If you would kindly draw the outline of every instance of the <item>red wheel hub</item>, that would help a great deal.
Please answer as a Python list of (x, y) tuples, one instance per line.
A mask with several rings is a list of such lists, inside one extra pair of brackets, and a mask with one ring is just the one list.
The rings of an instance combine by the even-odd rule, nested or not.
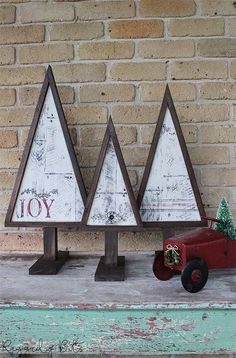
[(193, 271), (191, 275), (191, 278), (193, 282), (197, 282), (201, 279), (202, 275), (202, 274), (201, 270), (197, 269), (193, 270)]

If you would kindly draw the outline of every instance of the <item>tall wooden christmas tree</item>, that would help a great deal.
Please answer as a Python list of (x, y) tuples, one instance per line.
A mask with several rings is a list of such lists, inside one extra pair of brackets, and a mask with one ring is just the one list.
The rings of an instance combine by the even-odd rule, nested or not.
[(138, 202), (140, 209), (140, 214), (145, 226), (151, 227), (158, 226), (168, 227), (173, 226), (190, 226), (204, 224), (206, 223), (200, 218), (205, 215), (204, 209), (192, 166), (179, 122), (170, 91), (168, 86), (167, 86), (150, 150), (141, 185), (138, 197)]
[(86, 192), (69, 133), (51, 67), (49, 65), (44, 81), (26, 144), (7, 213), (5, 224), (7, 226), (39, 226), (44, 228), (44, 254), (30, 269), (30, 274), (52, 274), (57, 272), (68, 255), (68, 252), (58, 252), (57, 245), (57, 227), (78, 225), (81, 221), (84, 209), (86, 198)]

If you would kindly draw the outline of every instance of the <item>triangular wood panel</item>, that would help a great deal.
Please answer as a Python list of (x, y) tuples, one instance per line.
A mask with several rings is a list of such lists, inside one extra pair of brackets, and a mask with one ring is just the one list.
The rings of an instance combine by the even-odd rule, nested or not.
[(200, 218), (205, 215), (201, 198), (192, 166), (180, 125), (171, 95), (168, 85), (167, 86), (150, 150), (138, 197), (138, 203), (142, 220), (145, 226), (170, 226), (170, 224), (177, 226), (186, 226), (205, 225), (205, 221)]
[(86, 225), (99, 228), (104, 227), (105, 230), (110, 229), (115, 230), (125, 226), (128, 229), (142, 225), (136, 201), (134, 196), (129, 178), (121, 151), (113, 123), (110, 117), (107, 127), (96, 167), (92, 184), (82, 221)]
[(72, 143), (54, 78), (50, 65), (47, 70), (24, 151), (7, 213), (5, 224), (7, 226), (54, 226), (78, 225), (81, 221), (85, 205), (87, 195)]

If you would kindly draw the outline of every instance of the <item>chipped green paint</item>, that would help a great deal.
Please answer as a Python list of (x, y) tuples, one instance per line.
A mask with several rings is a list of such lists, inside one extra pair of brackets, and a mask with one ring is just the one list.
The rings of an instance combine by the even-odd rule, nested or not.
[(35, 302), (30, 304), (0, 304), (0, 352), (21, 353), (38, 353), (95, 354), (154, 355), (158, 354), (211, 353), (236, 353), (236, 304), (177, 304), (109, 305), (99, 305), (89, 306), (83, 305), (53, 306)]

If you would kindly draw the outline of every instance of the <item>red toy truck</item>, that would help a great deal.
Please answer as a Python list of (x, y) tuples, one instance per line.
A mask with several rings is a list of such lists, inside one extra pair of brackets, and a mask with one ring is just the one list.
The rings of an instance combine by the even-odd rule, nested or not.
[(163, 246), (163, 251), (156, 252), (153, 268), (154, 275), (160, 280), (168, 280), (173, 277), (174, 274), (181, 273), (181, 281), (183, 286), (187, 291), (192, 293), (200, 291), (206, 284), (208, 277), (208, 269), (218, 269), (236, 267), (236, 240), (229, 240), (223, 232), (216, 231), (212, 227), (213, 222), (219, 222), (221, 221), (213, 218), (203, 218), (211, 222), (209, 228), (200, 228), (174, 236), (164, 241)]

